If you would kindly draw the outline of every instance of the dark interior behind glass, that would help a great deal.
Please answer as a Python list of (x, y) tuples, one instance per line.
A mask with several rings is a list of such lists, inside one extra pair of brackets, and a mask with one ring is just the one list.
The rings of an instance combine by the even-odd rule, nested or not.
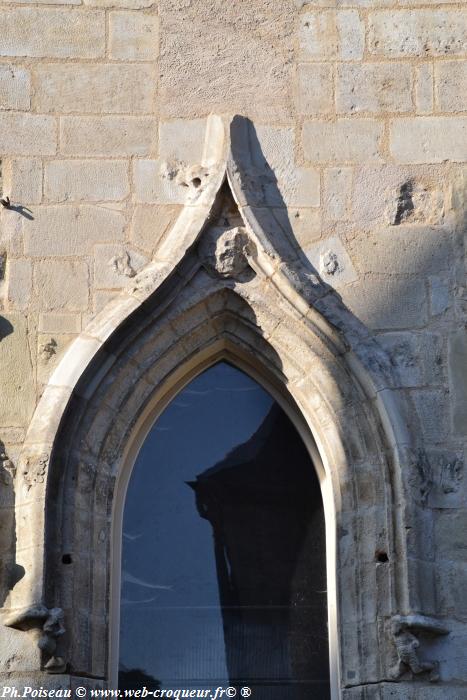
[(119, 689), (250, 687), (253, 700), (329, 699), (329, 674), (324, 516), (320, 488), (310, 457), (299, 435), (284, 411), (255, 380), (223, 361), (202, 373), (180, 392), (152, 427), (135, 462), (126, 497), (123, 524)]

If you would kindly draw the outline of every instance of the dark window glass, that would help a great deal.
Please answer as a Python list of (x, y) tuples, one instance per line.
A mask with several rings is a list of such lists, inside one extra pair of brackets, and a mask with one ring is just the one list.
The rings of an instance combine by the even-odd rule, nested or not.
[(119, 688), (204, 688), (251, 686), (253, 700), (326, 700), (329, 696), (329, 676), (324, 518), (320, 487), (307, 450), (285, 412), (256, 381), (223, 361), (201, 374), (176, 396), (152, 428), (143, 445), (132, 472), (125, 503), (123, 526)]

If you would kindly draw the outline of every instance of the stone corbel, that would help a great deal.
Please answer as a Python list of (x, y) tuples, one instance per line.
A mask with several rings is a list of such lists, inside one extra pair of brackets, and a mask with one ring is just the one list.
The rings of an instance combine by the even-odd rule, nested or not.
[(39, 649), (48, 657), (43, 669), (50, 674), (64, 673), (66, 665), (64, 659), (56, 654), (58, 639), (65, 633), (64, 618), (64, 614), (62, 608), (48, 608), (44, 605), (35, 605), (12, 613), (5, 618), (3, 622), (6, 626), (29, 632), (35, 637)]
[(393, 642), (396, 648), (398, 659), (397, 663), (391, 668), (390, 675), (393, 680), (398, 680), (406, 673), (410, 672), (414, 675), (428, 673), (430, 682), (437, 682), (439, 678), (439, 661), (422, 661), (418, 655), (419, 642), (418, 635), (435, 636), (449, 634), (449, 630), (437, 620), (423, 615), (413, 615), (403, 616), (397, 615), (391, 619), (391, 633)]

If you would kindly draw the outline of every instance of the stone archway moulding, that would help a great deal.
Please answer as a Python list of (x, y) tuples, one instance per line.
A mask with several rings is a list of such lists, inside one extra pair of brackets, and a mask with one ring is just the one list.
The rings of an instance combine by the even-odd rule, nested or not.
[[(72, 344), (50, 379), (28, 429), (16, 482), (17, 562), (25, 571), (11, 591), (3, 613), (5, 625), (38, 632), (46, 671), (62, 673), (68, 663), (73, 674), (108, 679), (108, 634), (110, 558), (109, 534), (115, 485), (137, 425), (154, 396), (186, 377), (197, 356), (213, 357), (220, 345), (234, 357), (245, 356), (282, 386), (298, 408), (315, 441), (332, 493), (337, 541), (335, 572), (340, 622), (334, 654), (340, 657), (342, 687), (386, 679), (395, 660), (394, 624), (444, 633), (440, 625), (421, 614), (418, 591), (410, 584), (410, 560), (406, 553), (404, 464), (413, 448), (404, 413), (407, 409), (394, 392), (391, 365), (371, 334), (353, 317), (330, 287), (324, 284), (278, 228), (261, 194), (275, 185), (273, 172), (253, 164), (251, 156), (251, 124), (242, 118), (209, 117), (203, 159), (186, 170), (187, 201), (176, 223), (158, 249), (154, 259), (88, 326)], [(239, 216), (234, 226), (221, 227), (219, 220), (224, 198), (233, 200)], [(71, 584), (61, 557), (69, 548), (78, 561)], [(388, 553), (388, 563), (375, 564), (376, 550)], [(63, 610), (69, 634), (64, 634)]]

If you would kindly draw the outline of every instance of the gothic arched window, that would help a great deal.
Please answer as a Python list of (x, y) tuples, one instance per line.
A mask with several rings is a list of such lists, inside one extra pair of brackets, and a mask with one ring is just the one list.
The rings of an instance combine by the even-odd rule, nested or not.
[(272, 396), (252, 378), (226, 362), (220, 362), (200, 374), (175, 397), (152, 427), (137, 457), (127, 489), (123, 517), (120, 615), (119, 688), (205, 688), (250, 686), (256, 700), (298, 700), (305, 697), (329, 698), (329, 665), (324, 512), (319, 482), (307, 449), (292, 422)]

